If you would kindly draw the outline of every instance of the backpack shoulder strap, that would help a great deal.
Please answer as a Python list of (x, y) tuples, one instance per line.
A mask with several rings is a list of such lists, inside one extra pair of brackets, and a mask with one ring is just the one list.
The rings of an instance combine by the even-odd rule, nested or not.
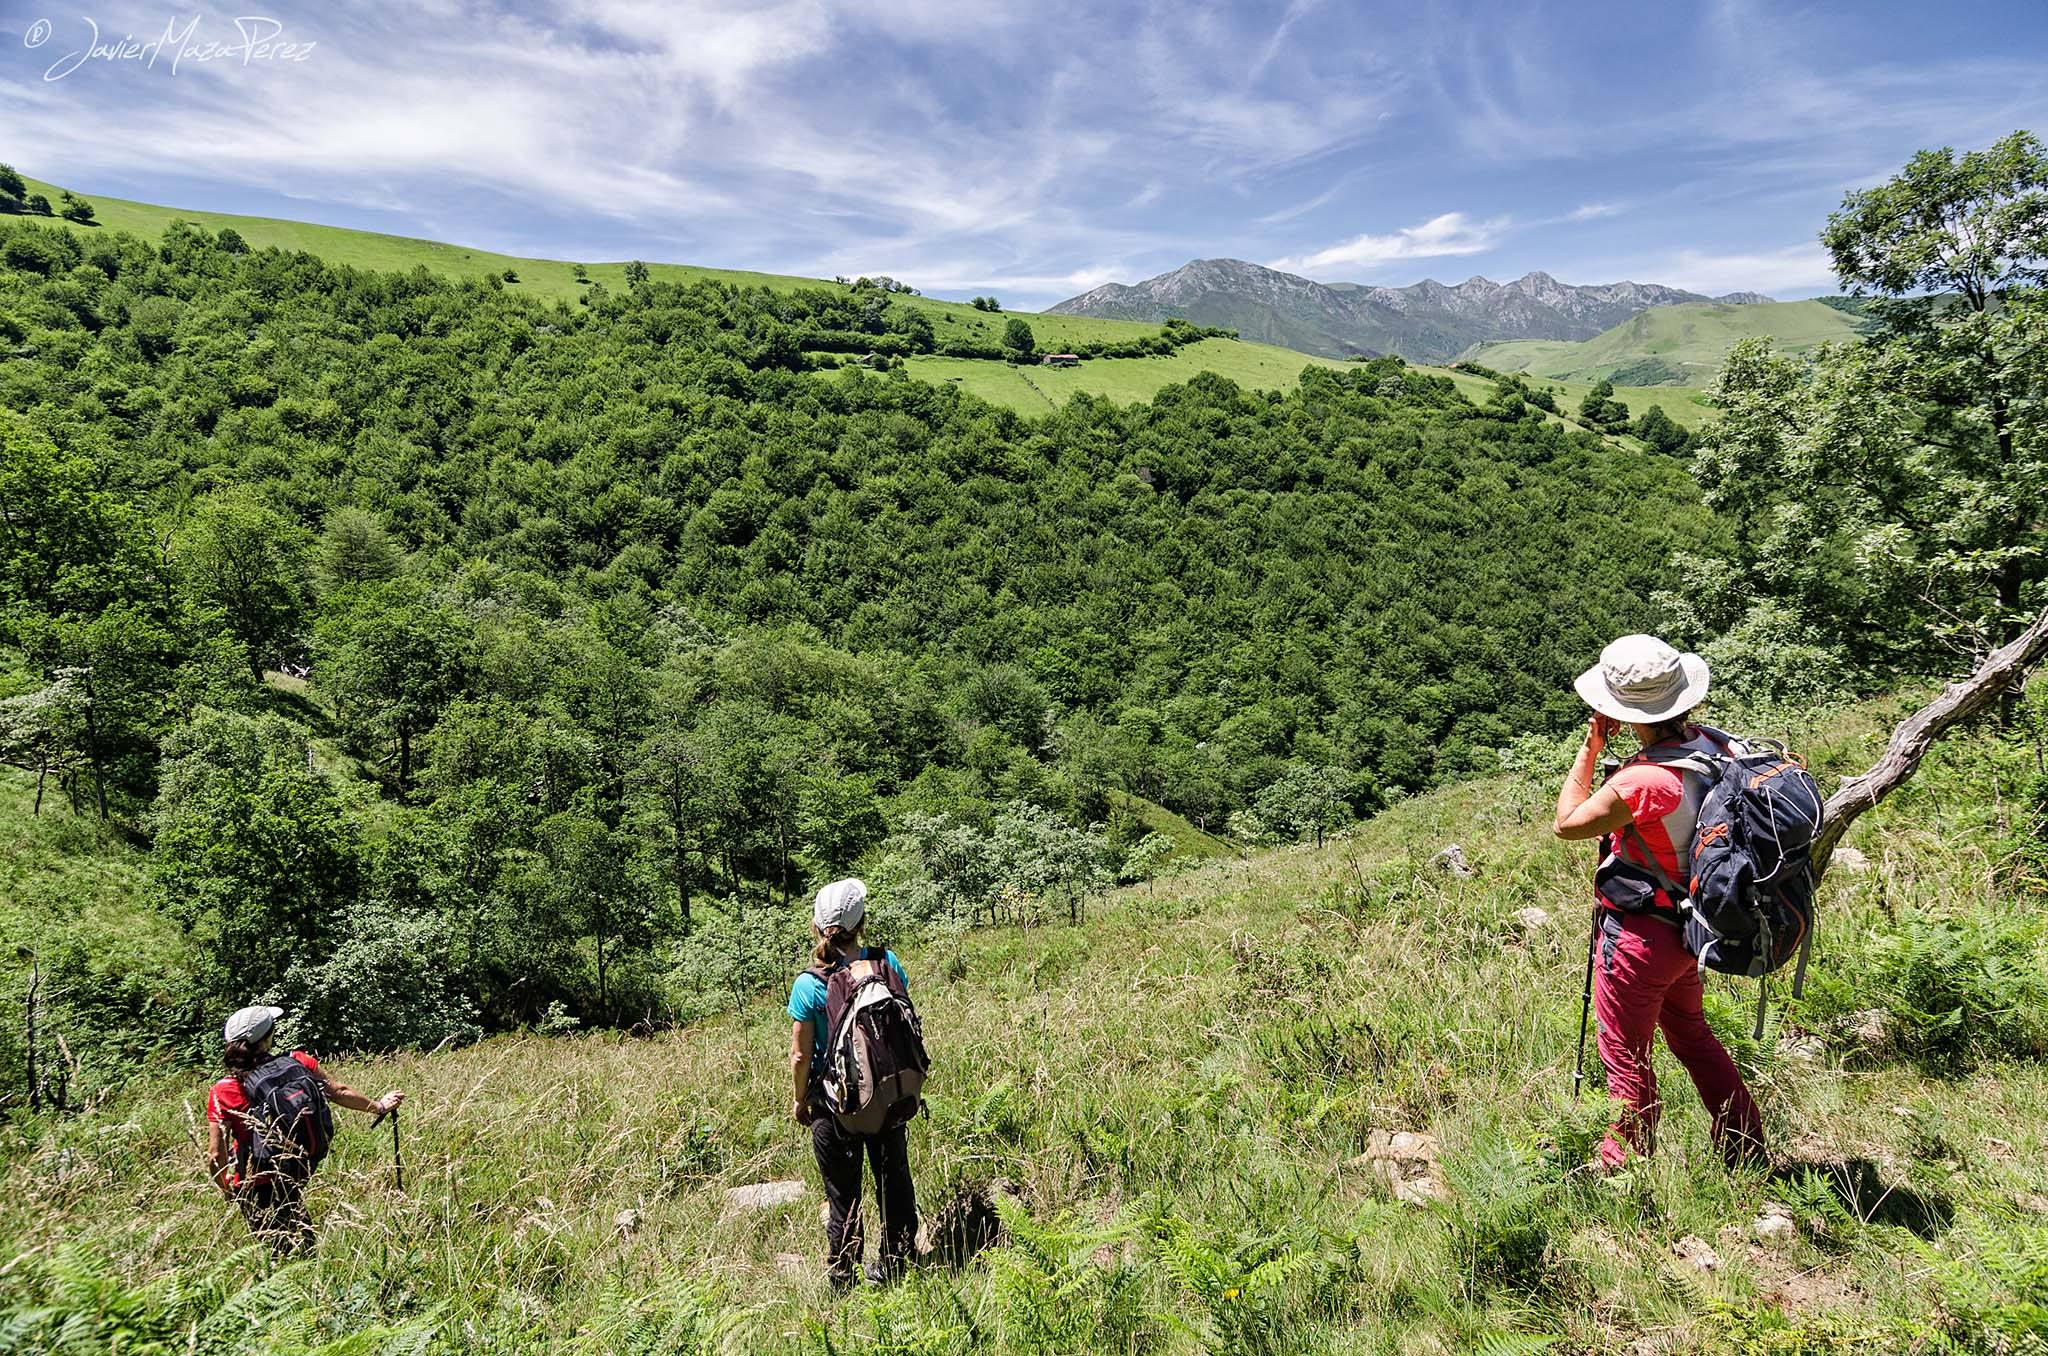
[(1644, 860), (1640, 862), (1624, 859), (1626, 866), (1644, 870), (1651, 874), (1665, 890), (1674, 907), (1689, 899), (1690, 891), (1672, 878), (1664, 869), (1645, 838), (1632, 821), (1621, 830), (1622, 837), (1632, 838), (1639, 848)]

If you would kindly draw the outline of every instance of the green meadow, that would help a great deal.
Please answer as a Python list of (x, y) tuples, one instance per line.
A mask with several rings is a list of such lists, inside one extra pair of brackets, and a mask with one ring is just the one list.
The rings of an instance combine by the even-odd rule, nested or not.
[[(295, 221), (179, 208), (84, 194), (94, 206), (98, 225), (83, 226), (60, 219), (45, 219), (45, 223), (77, 232), (126, 231), (154, 240), (173, 222), (184, 221), (215, 233), (232, 227), (251, 247), (307, 251), (335, 264), (370, 270), (403, 271), (422, 266), (435, 274), (460, 279), (500, 276), (509, 268), (519, 276), (510, 287), (543, 300), (573, 302), (593, 284), (624, 289), (626, 261), (584, 262), (588, 284), (575, 277), (576, 262), (509, 255), (448, 243)], [(1137, 339), (1158, 334), (1157, 324), (1017, 312), (1031, 324), (1040, 350), (1053, 353), (1065, 346), (1091, 341)], [(648, 261), (650, 278), (684, 284), (705, 281), (780, 291), (833, 286), (832, 280)], [(930, 314), (939, 340), (975, 337), (996, 344), (1011, 313), (984, 313), (967, 304), (903, 295), (898, 299)], [(28, 178), (29, 189), (56, 201), (63, 187)]]
[[(1728, 351), (1742, 338), (1772, 337), (1781, 351), (1802, 354), (1825, 342), (1853, 340), (1861, 333), (1856, 319), (1816, 300), (1769, 304), (1735, 305), (1697, 303), (1651, 308), (1592, 339), (1583, 341), (1521, 340), (1481, 346), (1467, 356), (1492, 368), (1591, 384), (1602, 379), (1626, 381), (1628, 368), (1654, 358), (1670, 372), (1661, 381), (1700, 387), (1712, 381)], [(1679, 411), (1666, 407), (1675, 419)]]
[[(656, 1035), (500, 1036), (461, 1050), (337, 1061), (337, 1074), (361, 1089), (406, 1088), (401, 1191), (385, 1133), (350, 1112), (311, 1198), (324, 1235), (315, 1259), (279, 1268), (248, 1247), (242, 1221), (204, 1182), (195, 1119), (209, 1074), (153, 1069), (86, 1114), (13, 1120), (2, 1138), (5, 1350), (239, 1351), (250, 1315), (264, 1317), (267, 1350), (381, 1352), (1705, 1352), (1998, 1351), (1998, 1325), (2025, 1322), (2027, 1261), (2048, 1246), (2048, 1154), (2038, 881), (2012, 874), (2000, 793), (2034, 756), (2022, 739), (1958, 738), (1851, 835), (1871, 866), (1829, 875), (1808, 997), (1775, 1000), (1763, 1040), (1749, 1038), (1754, 985), (1714, 978), (1708, 1011), (1758, 1090), (1782, 1172), (1726, 1171), (1706, 1140), (1706, 1114), (1660, 1050), (1670, 1102), (1657, 1157), (1614, 1179), (1581, 1170), (1603, 1116), (1599, 1090), (1571, 1099), (1589, 861), (1547, 833), (1562, 744), (1528, 745), (1499, 774), (1408, 800), (1329, 844), (1216, 859), (1097, 901), (1080, 923), (983, 930), (903, 949), (937, 1065), (911, 1149), (926, 1216), (997, 1196), (1006, 1244), (839, 1299), (819, 1277), (819, 1187), (805, 1138), (787, 1121), (781, 993), (705, 1023)], [(1829, 779), (1871, 759), (1901, 704), (1879, 703), (1784, 729)], [(1405, 1204), (1367, 1154), (1389, 1130), (1432, 1136), (1442, 1198)], [(26, 821), (22, 777), (5, 774), (5, 832), (17, 854), (73, 820)], [(774, 1179), (804, 1183), (794, 1204), (736, 1208), (728, 1189)], [(1468, 881), (1438, 873), (1429, 858), (1455, 841), (1480, 873)], [(1982, 1015), (1956, 1031), (1925, 1015), (1942, 1001)], [(103, 1345), (41, 1346), (66, 1324)], [(1754, 1222), (1781, 1211), (1790, 1233), (1760, 1237)]]

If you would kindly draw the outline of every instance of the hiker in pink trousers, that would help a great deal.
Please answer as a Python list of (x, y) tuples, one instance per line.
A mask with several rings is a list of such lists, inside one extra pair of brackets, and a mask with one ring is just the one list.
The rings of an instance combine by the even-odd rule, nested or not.
[[(1707, 663), (1649, 636), (1633, 635), (1611, 643), (1574, 686), (1596, 713), (1558, 797), (1554, 829), (1561, 840), (1602, 838), (1603, 862), (1595, 884), (1599, 921), (1593, 1000), (1599, 1024), (1598, 1048), (1610, 1096), (1623, 1104), (1599, 1149), (1599, 1161), (1607, 1172), (1623, 1167), (1631, 1151), (1650, 1155), (1661, 1108), (1652, 1060), (1655, 1033), (1660, 1030), (1712, 1116), (1712, 1138), (1730, 1164), (1763, 1159), (1763, 1131), (1756, 1104), (1726, 1050), (1705, 1021), (1700, 969), (1683, 944), (1678, 903), (1664, 882), (1685, 881), (1702, 792), (1695, 777), (1660, 760), (1721, 751), (1711, 735), (1688, 718), (1708, 690)], [(1595, 792), (1592, 779), (1607, 740), (1624, 722), (1634, 731), (1640, 748)]]

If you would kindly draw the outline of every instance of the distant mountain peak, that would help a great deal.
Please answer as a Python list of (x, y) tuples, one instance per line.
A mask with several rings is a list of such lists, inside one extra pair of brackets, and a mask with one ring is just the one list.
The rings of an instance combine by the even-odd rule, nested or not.
[(1135, 284), (1108, 283), (1050, 307), (1050, 312), (1158, 322), (1177, 315), (1200, 324), (1235, 328), (1246, 338), (1332, 356), (1393, 351), (1418, 361), (1447, 362), (1475, 344), (1521, 338), (1587, 340), (1651, 307), (1688, 302), (1758, 303), (1771, 300), (1751, 291), (1713, 298), (1667, 286), (1629, 281), (1591, 285), (1569, 285), (1538, 269), (1504, 285), (1478, 274), (1452, 286), (1431, 278), (1400, 288), (1348, 283), (1324, 284), (1242, 259), (1195, 259), (1172, 271)]

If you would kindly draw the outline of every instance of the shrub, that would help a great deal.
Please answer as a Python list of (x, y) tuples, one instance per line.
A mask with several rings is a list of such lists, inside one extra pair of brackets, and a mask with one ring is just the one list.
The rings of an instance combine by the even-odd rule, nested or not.
[(445, 922), (431, 915), (408, 915), (372, 903), (353, 908), (343, 938), (328, 956), (318, 963), (294, 965), (285, 978), (283, 1005), (298, 1015), (305, 1034), (322, 1050), (386, 1051), (409, 1048), (430, 1048), (452, 1038), (472, 1040), (482, 1036), (477, 1010), (456, 981)]
[(1808, 1013), (1834, 1023), (1875, 1005), (1887, 1015), (1881, 1053), (1908, 1059), (1932, 1076), (1955, 1077), (1992, 1058), (2039, 1058), (2048, 1054), (2048, 978), (2044, 978), (2039, 951), (2039, 924), (2030, 919), (1966, 916), (1958, 918), (1907, 918), (1888, 932), (1872, 936), (1844, 963), (1821, 968), (1810, 978)]
[(1145, 1273), (1121, 1260), (1097, 1261), (1098, 1255), (1128, 1235), (1127, 1227), (1091, 1228), (1060, 1221), (1039, 1224), (1020, 1206), (1000, 1197), (996, 1201), (1010, 1244), (989, 1254), (992, 1283), (1002, 1309), (1004, 1335), (1021, 1351), (1068, 1353), (1083, 1350), (1150, 1350), (1163, 1333), (1144, 1303)]
[(1453, 1248), (1469, 1296), (1476, 1301), (1495, 1290), (1531, 1295), (1544, 1285), (1552, 1264), (1551, 1229), (1558, 1183), (1540, 1181), (1542, 1161), (1523, 1154), (1504, 1141), (1495, 1140), (1446, 1166), (1455, 1193), (1448, 1215)]
[(1915, 1249), (1934, 1277), (1943, 1300), (1940, 1339), (1934, 1350), (1995, 1356), (2048, 1349), (2048, 1227), (2016, 1222), (2001, 1222), (1995, 1226), (1982, 1222), (1937, 1246), (1915, 1242)]
[(1686, 375), (1660, 357), (1648, 357), (1633, 361), (1615, 370), (1611, 380), (1618, 385), (1639, 387), (1671, 384), (1682, 385)]

